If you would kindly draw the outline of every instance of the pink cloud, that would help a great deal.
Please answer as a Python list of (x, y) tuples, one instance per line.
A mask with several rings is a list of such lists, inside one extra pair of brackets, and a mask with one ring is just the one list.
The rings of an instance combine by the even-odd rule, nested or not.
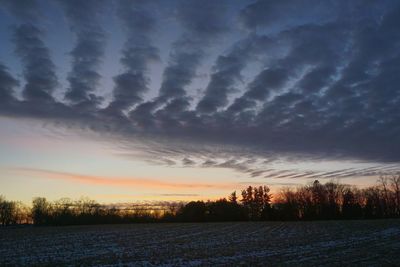
[(130, 177), (104, 177), (100, 176), (86, 175), (64, 172), (49, 170), (30, 168), (11, 168), (10, 171), (22, 175), (53, 179), (75, 182), (86, 184), (110, 186), (117, 186), (121, 187), (132, 186), (148, 188), (180, 189), (191, 189), (195, 188), (202, 189), (232, 189), (237, 188), (237, 184), (231, 183), (215, 183), (211, 184), (201, 183), (179, 183), (156, 180), (150, 179)]

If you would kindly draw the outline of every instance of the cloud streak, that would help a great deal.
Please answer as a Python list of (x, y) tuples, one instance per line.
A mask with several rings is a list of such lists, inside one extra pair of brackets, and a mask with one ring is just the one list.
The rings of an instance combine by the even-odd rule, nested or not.
[(215, 183), (211, 184), (201, 183), (176, 183), (150, 179), (129, 177), (130, 178), (109, 177), (93, 176), (48, 170), (29, 168), (9, 168), (8, 170), (13, 173), (36, 177), (59, 180), (70, 182), (76, 182), (84, 184), (99, 186), (108, 186), (140, 188), (161, 189), (172, 189), (176, 190), (191, 189), (234, 189), (236, 184), (222, 183)]

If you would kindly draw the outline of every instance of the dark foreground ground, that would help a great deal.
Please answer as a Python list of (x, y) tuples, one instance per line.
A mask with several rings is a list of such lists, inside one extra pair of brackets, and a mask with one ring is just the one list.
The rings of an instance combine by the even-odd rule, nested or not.
[(34, 265), (61, 266), (69, 265), (114, 266), (152, 266), (156, 265), (171, 266), (204, 266), (261, 265), (265, 266), (276, 265), (298, 266), (325, 265), (400, 266), (400, 220), (377, 220), (370, 221), (292, 222), (228, 223), (154, 224), (113, 225), (56, 227), (29, 227), (0, 229), (0, 266), (19, 266)]

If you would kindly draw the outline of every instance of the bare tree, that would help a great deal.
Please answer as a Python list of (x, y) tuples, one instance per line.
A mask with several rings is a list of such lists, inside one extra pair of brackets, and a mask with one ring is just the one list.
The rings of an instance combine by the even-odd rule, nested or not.
[(235, 191), (231, 193), (228, 199), (231, 203), (233, 203), (237, 204), (237, 198), (236, 191)]
[(397, 216), (400, 216), (400, 174), (396, 174), (398, 175), (392, 175), (392, 177), (390, 179), (390, 186), (394, 193), (395, 199), (395, 208), (396, 212), (395, 212)]

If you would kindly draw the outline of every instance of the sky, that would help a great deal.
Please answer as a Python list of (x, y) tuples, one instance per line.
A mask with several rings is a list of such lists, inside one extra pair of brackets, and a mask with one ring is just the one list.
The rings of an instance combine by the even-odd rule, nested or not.
[(0, 193), (9, 199), (29, 202), (37, 195), (53, 200), (63, 197), (77, 198), (86, 196), (103, 203), (142, 201), (214, 199), (251, 185), (269, 185), (274, 193), (283, 187), (294, 187), (318, 180), (325, 182), (333, 180), (362, 187), (375, 184), (380, 175), (400, 173), (400, 2), (396, 0), (375, 1), (371, 0), (336, 1), (302, 0), (295, 1), (161, 0), (146, 1), (106, 0), (0, 0)]

